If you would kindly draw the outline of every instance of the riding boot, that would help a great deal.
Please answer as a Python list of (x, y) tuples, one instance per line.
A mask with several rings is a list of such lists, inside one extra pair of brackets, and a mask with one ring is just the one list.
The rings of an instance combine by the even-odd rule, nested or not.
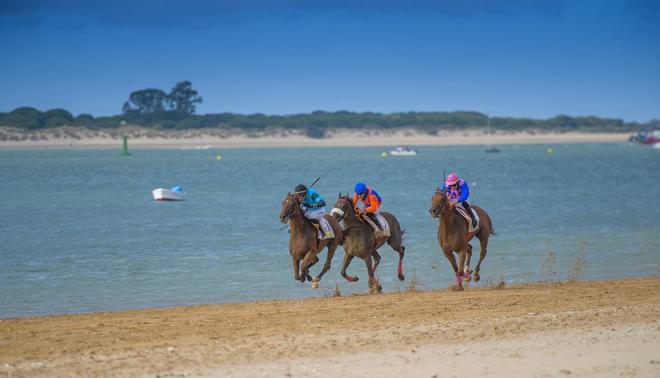
[(390, 230), (388, 226), (387, 225), (387, 221), (382, 215), (378, 214), (375, 215), (375, 216), (381, 229), (381, 232), (382, 236), (389, 237), (391, 236)]
[(472, 226), (474, 229), (477, 225), (477, 222), (474, 215), (472, 210), (467, 202), (468, 201), (464, 201), (461, 203), (466, 210), (471, 220)]
[(335, 237), (334, 233), (330, 225), (327, 220), (323, 219), (324, 220), (319, 220), (319, 225), (321, 229), (323, 236), (320, 240), (325, 240), (330, 239)]

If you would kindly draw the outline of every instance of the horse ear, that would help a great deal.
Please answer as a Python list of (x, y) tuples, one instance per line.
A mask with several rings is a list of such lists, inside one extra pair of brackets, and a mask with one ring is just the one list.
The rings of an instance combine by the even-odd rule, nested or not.
[(339, 191), (338, 195), (338, 199), (341, 199), (341, 194)]
[(287, 195), (288, 196), (292, 195), (291, 194), (290, 190)]

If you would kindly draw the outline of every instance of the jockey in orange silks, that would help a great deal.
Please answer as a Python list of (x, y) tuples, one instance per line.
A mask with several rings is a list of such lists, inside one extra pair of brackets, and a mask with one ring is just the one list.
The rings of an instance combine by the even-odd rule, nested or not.
[(389, 226), (385, 218), (380, 214), (382, 202), (382, 199), (378, 193), (372, 188), (368, 187), (362, 182), (358, 182), (355, 186), (353, 200), (356, 210), (359, 214), (372, 214), (378, 222), (380, 226), (380, 230), (373, 224), (376, 238), (383, 236), (389, 237), (390, 233)]

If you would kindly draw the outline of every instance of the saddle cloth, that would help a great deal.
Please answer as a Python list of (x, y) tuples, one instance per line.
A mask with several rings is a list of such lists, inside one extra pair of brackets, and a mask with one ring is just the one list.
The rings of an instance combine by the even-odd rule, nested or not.
[(473, 233), (477, 231), (479, 229), (480, 225), (480, 220), (478, 215), (476, 211), (472, 208), (471, 209), (476, 221), (476, 227), (472, 227), (472, 222), (470, 217), (465, 209), (461, 206), (456, 206), (455, 209), (467, 222), (468, 224), (468, 231), (469, 233)]
[[(313, 225), (317, 232), (317, 237), (319, 240), (323, 238), (323, 232), (321, 227), (319, 223), (309, 221)], [(325, 222), (326, 227), (330, 230), (333, 230), (332, 229), (329, 223), (325, 218), (322, 218), (317, 221), (319, 222)], [(334, 233), (331, 231), (333, 235), (334, 237)]]

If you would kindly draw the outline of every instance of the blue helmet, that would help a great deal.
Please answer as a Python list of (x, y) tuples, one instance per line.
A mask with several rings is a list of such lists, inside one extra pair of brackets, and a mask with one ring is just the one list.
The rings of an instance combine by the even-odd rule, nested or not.
[(367, 187), (364, 183), (360, 182), (359, 182), (355, 185), (354, 191), (358, 194), (362, 194), (366, 192), (367, 191)]

